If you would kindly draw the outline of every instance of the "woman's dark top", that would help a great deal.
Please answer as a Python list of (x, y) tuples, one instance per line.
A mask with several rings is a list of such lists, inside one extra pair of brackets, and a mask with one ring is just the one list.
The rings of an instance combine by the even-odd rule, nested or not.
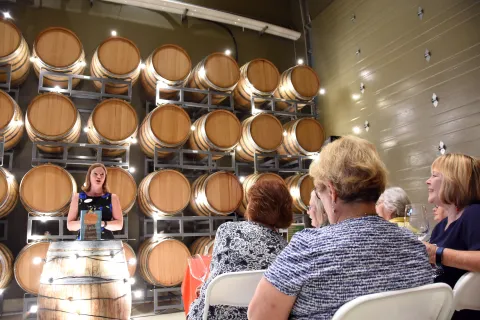
[[(101, 196), (89, 196), (83, 191), (79, 193), (78, 208), (78, 212), (79, 218), (81, 210), (91, 210), (93, 211), (98, 210), (102, 212), (102, 221), (113, 221), (112, 206), (112, 197), (111, 193), (106, 193)], [(102, 239), (114, 239), (112, 231), (102, 228)]]
[[(432, 232), (430, 243), (436, 244), (437, 246), (456, 250), (469, 251), (480, 250), (480, 204), (475, 204), (467, 206), (464, 210), (460, 218), (450, 224), (446, 230), (445, 229), (449, 218), (445, 218), (435, 226)], [(445, 282), (453, 288), (461, 276), (468, 271), (444, 266), (443, 269), (435, 280), (435, 282)], [(452, 319), (480, 319), (480, 311), (476, 311), (464, 310), (466, 311), (456, 312)]]

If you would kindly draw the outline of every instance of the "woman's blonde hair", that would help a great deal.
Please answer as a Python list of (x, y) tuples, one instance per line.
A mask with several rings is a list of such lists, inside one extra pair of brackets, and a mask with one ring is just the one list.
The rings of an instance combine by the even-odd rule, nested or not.
[(474, 202), (480, 200), (480, 164), (478, 159), (467, 155), (451, 153), (443, 155), (437, 158), (432, 165), (432, 170), (440, 172), (443, 176), (443, 181), (442, 181), (439, 193), (440, 199), (444, 204), (453, 204), (460, 210)]
[(315, 186), (321, 191), (325, 189), (328, 183), (331, 182), (339, 198), (345, 202), (375, 202), (385, 189), (387, 176), (387, 171), (376, 150), (375, 146), (371, 143), (363, 139), (352, 136), (345, 136), (325, 146), (318, 157), (311, 165), (308, 173), (313, 177)]
[(86, 175), (85, 182), (83, 186), (80, 188), (85, 192), (89, 192), (91, 188), (90, 176), (93, 169), (94, 169), (98, 167), (104, 168), (103, 169), (105, 173), (105, 179), (102, 187), (103, 193), (109, 193), (110, 191), (108, 184), (107, 170), (105, 166), (101, 163), (95, 163), (90, 166)]

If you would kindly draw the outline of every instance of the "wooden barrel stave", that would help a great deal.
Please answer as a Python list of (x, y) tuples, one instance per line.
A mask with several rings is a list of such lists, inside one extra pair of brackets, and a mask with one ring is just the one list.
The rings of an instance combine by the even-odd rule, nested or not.
[[(192, 71), (186, 83), (188, 87), (204, 90), (212, 90), (222, 92), (230, 92), (234, 89), (240, 77), (240, 71), (237, 62), (229, 56), (223, 53), (214, 53), (201, 60)], [(206, 94), (195, 92), (189, 92), (185, 91), (185, 98), (189, 101), (196, 102), (200, 102), (208, 96)], [(226, 96), (221, 95), (211, 94), (212, 99), (211, 103), (215, 105), (226, 99)], [(211, 79), (210, 73), (214, 73), (215, 80)]]
[(281, 146), (277, 150), (278, 153), (284, 155), (302, 155), (309, 156), (319, 153), (325, 138), (323, 129), (319, 122), (312, 118), (303, 118), (287, 122), (283, 127), (286, 133)]
[(255, 153), (268, 153), (275, 152), (281, 145), (283, 141), (283, 128), (279, 120), (271, 114), (259, 114), (245, 119), (242, 123), (242, 135), (236, 150), (236, 159), (240, 161), (253, 162)]
[(15, 147), (20, 141), (23, 135), (24, 130), (24, 123), (23, 114), (19, 106), (13, 98), (8, 94), (0, 89), (0, 141), (5, 138), (4, 150), (6, 151), (11, 149)]
[(205, 174), (196, 179), (192, 185), (192, 192), (190, 200), (190, 207), (194, 213), (200, 216), (206, 216), (215, 215), (224, 216), (229, 214), (237, 209), (242, 199), (243, 189), (241, 184), (238, 180), (236, 176), (231, 173), (223, 171), (219, 171), (210, 175)]
[(255, 59), (242, 66), (240, 69), (240, 79), (233, 93), (236, 108), (248, 111), (251, 109), (251, 96), (254, 95), (254, 103), (257, 107), (267, 101), (262, 97), (268, 97), (272, 95), (279, 83), (280, 79), (280, 75), (275, 65), (266, 59)]
[[(33, 66), (35, 73), (38, 77), (41, 69), (64, 74), (69, 74), (82, 75), (86, 67), (85, 54), (82, 43), (76, 34), (72, 31), (68, 29), (59, 27), (50, 27), (40, 32), (37, 36), (33, 45), (32, 58), (33, 56)], [(68, 88), (68, 78), (64, 76), (45, 75), (43, 85), (51, 87), (59, 86), (61, 88)], [(81, 80), (79, 79), (72, 79), (72, 88), (76, 87)]]
[[(139, 77), (141, 69), (141, 55), (139, 49), (131, 40), (121, 37), (110, 37), (103, 41), (96, 50), (93, 56), (90, 66), (90, 71), (92, 76), (101, 78), (118, 80), (131, 81), (132, 86), (135, 84)], [(125, 94), (128, 90), (128, 84), (123, 84), (108, 82), (105, 85), (105, 92), (112, 94)], [(103, 87), (101, 81), (94, 81), (94, 85), (98, 91)], [(100, 52), (105, 50), (105, 56)]]
[[(136, 138), (138, 127), (138, 116), (131, 104), (123, 100), (114, 98), (104, 100), (97, 105), (89, 117), (87, 125), (88, 129), (87, 136), (89, 143), (96, 144), (127, 146)], [(107, 156), (119, 156), (127, 151), (123, 149), (105, 149), (101, 152)]]
[[(153, 110), (146, 116), (141, 125), (139, 131), (139, 143), (142, 150), (148, 157), (153, 157), (154, 153), (155, 145), (165, 148), (178, 148), (185, 144), (191, 133), (191, 121), (187, 112), (182, 108), (176, 105), (169, 104), (159, 106)], [(169, 152), (158, 152), (158, 157), (163, 158), (167, 157), (171, 155)]]
[(248, 193), (250, 189), (254, 186), (256, 182), (261, 181), (268, 181), (275, 180), (281, 182), (285, 184), (285, 182), (278, 174), (267, 172), (269, 173), (255, 173), (250, 175), (246, 177), (242, 184), (243, 190), (243, 194), (242, 201), (240, 205), (237, 209), (237, 213), (244, 217), (248, 204)]
[(141, 275), (144, 280), (153, 285), (167, 287), (179, 285), (183, 280), (186, 269), (188, 265), (188, 259), (190, 256), (190, 250), (180, 241), (168, 238), (160, 239), (156, 239), (150, 238), (142, 243), (138, 251), (139, 270)]
[[(56, 93), (44, 93), (35, 97), (28, 106), (25, 118), (25, 125), (27, 134), (31, 141), (44, 141), (74, 143), (77, 142), (81, 133), (81, 119), (80, 114), (71, 100), (66, 96)], [(44, 152), (53, 153), (63, 152), (63, 147), (45, 146), (36, 146)], [(63, 117), (59, 119), (59, 113)]]
[(110, 189), (111, 193), (116, 194), (119, 198), (122, 211), (123, 215), (127, 215), (132, 208), (135, 203), (137, 195), (137, 186), (135, 181), (132, 175), (126, 170), (122, 168), (118, 167), (107, 167), (108, 184)]
[[(14, 273), (16, 281), (22, 290), (33, 295), (38, 295), (41, 275), (43, 270), (44, 261), (46, 258), (49, 245), (49, 242), (37, 242), (28, 244), (22, 249), (15, 259), (14, 268)], [(33, 262), (36, 258), (41, 260)]]
[(212, 255), (213, 253), (215, 238), (207, 237), (199, 237), (201, 238), (197, 238), (191, 245), (190, 248), (190, 252), (192, 256), (198, 254), (203, 256), (204, 255)]
[(12, 252), (4, 244), (0, 243), (0, 289), (5, 289), (10, 283), (13, 277), (13, 266), (14, 258)]
[[(177, 87), (182, 87), (188, 78), (192, 66), (190, 58), (187, 52), (179, 46), (171, 44), (167, 44), (159, 47), (149, 56), (145, 62), (145, 67), (142, 71), (140, 77), (141, 83), (147, 95), (151, 99), (155, 99), (156, 95), (156, 86), (158, 81), (168, 86)], [(160, 88), (161, 96), (162, 99), (173, 99), (178, 95), (178, 91), (164, 88)], [(165, 65), (161, 63), (166, 62), (176, 70), (165, 70)]]
[(128, 270), (121, 241), (73, 241), (69, 242), (52, 242), (49, 247), (40, 282), (38, 301), (38, 319), (67, 319), (77, 313), (86, 316), (103, 318), (130, 319), (131, 309), (131, 289), (129, 281), (130, 276)]
[(0, 218), (6, 217), (15, 207), (18, 201), (18, 184), (14, 176), (7, 170), (1, 167), (0, 168)]
[(137, 263), (136, 255), (134, 250), (133, 249), (127, 242), (123, 241), (123, 246), (125, 258), (127, 264), (128, 270), (130, 277), (134, 277), (136, 271)]
[[(307, 102), (312, 100), (317, 95), (320, 88), (320, 82), (316, 73), (312, 68), (304, 65), (297, 65), (283, 72), (280, 78), (280, 83), (277, 89), (274, 93), (275, 98), (290, 100), (295, 100)], [(276, 102), (276, 106), (277, 110), (294, 111), (290, 105), (284, 102)], [(306, 105), (300, 104), (296, 107), (300, 110)]]
[(25, 174), (21, 181), (19, 190), (21, 203), (29, 213), (35, 216), (65, 216), (68, 212), (70, 203), (73, 195), (77, 190), (76, 182), (70, 173), (64, 169), (56, 165), (50, 164), (45, 164), (33, 168)]
[[(11, 65), (11, 75), (10, 83), (11, 87), (19, 87), (26, 79), (30, 70), (30, 53), (28, 45), (22, 34), (15, 24), (8, 19), (0, 18), (0, 41), (3, 45), (0, 55), (0, 66)], [(0, 73), (0, 82), (3, 83), (7, 81), (7, 76), (6, 71), (1, 70)]]
[(311, 191), (314, 189), (313, 180), (308, 174), (296, 174), (285, 179), (286, 185), (289, 190), (292, 197), (293, 203), (293, 209), (295, 213), (303, 213), (307, 211), (309, 204)]
[[(193, 123), (194, 130), (188, 140), (187, 145), (191, 150), (212, 151), (216, 151), (227, 152), (233, 150), (237, 145), (241, 136), (241, 123), (233, 113), (225, 110), (216, 110), (203, 115)], [(189, 155), (197, 159), (202, 159), (208, 156), (205, 154)], [(211, 160), (216, 160), (222, 158), (222, 155), (213, 155)]]
[(190, 181), (181, 173), (175, 170), (167, 169), (156, 171), (151, 173), (144, 178), (140, 184), (138, 190), (138, 200), (140, 209), (146, 216), (153, 217), (157, 215), (164, 216), (169, 216), (174, 215), (184, 210), (188, 205), (191, 193)]

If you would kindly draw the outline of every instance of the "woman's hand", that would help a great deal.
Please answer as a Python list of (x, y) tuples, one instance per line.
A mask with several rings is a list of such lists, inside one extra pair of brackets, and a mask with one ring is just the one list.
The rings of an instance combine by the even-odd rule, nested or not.
[(426, 242), (423, 242), (426, 247), (429, 259), (429, 262), (432, 264), (436, 264), (436, 255), (437, 245)]

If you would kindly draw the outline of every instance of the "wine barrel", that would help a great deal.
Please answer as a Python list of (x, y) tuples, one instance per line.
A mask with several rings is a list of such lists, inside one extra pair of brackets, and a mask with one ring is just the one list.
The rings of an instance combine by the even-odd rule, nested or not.
[(282, 145), (277, 150), (278, 153), (284, 155), (304, 155), (308, 156), (319, 152), (325, 139), (324, 131), (320, 123), (316, 120), (312, 118), (302, 118), (300, 119), (291, 121), (283, 125), (286, 134), (285, 134)]
[[(212, 90), (222, 92), (233, 91), (240, 77), (240, 72), (237, 62), (231, 57), (223, 53), (213, 53), (208, 56), (198, 63), (190, 75), (187, 81), (187, 87), (205, 90), (211, 89)], [(188, 101), (196, 102), (200, 102), (208, 95), (201, 93), (185, 91), (185, 96)], [(226, 96), (216, 94), (212, 94), (212, 104), (217, 104), (226, 99)]]
[[(157, 48), (147, 59), (145, 62), (145, 67), (142, 71), (140, 77), (141, 83), (146, 93), (150, 99), (155, 99), (157, 82), (161, 82), (163, 85), (175, 87), (182, 87), (190, 73), (192, 66), (191, 60), (187, 52), (179, 46), (171, 44), (167, 44)], [(159, 96), (163, 99), (172, 99), (178, 95), (178, 91), (164, 88), (160, 88), (161, 95)]]
[(45, 164), (33, 168), (25, 174), (20, 183), (20, 199), (25, 209), (33, 215), (40, 216), (62, 216), (68, 213), (70, 203), (73, 195), (77, 190), (76, 182), (70, 173), (64, 169), (56, 165), (50, 164)]
[[(16, 87), (22, 84), (26, 79), (30, 70), (30, 53), (28, 45), (21, 32), (11, 20), (0, 18), (0, 66), (11, 65), (11, 87)], [(0, 73), (0, 83), (5, 83), (7, 80), (7, 76), (6, 72), (2, 70)]]
[[(75, 33), (69, 29), (58, 27), (50, 27), (40, 32), (37, 36), (34, 42), (32, 55), (33, 59), (33, 65), (35, 72), (38, 78), (41, 69), (66, 74), (83, 75), (86, 66), (85, 55), (82, 43)], [(44, 78), (44, 85), (51, 87), (58, 86), (61, 88), (68, 88), (68, 79), (63, 76), (46, 75)], [(72, 87), (76, 87), (81, 79), (72, 79)]]
[(314, 185), (313, 180), (308, 174), (298, 174), (286, 178), (285, 181), (293, 200), (293, 208), (294, 212), (299, 213), (303, 213), (307, 211), (310, 200), (311, 193), (314, 189)]
[[(203, 115), (193, 123), (194, 130), (188, 141), (188, 147), (193, 150), (230, 151), (238, 144), (241, 134), (241, 123), (233, 113), (225, 110), (216, 110)], [(202, 159), (208, 156), (205, 154), (195, 154), (195, 158)], [(221, 155), (214, 155), (211, 159), (216, 160), (222, 157)]]
[[(172, 104), (165, 104), (157, 107), (146, 116), (141, 125), (139, 131), (139, 143), (142, 150), (148, 157), (153, 157), (154, 153), (155, 145), (165, 148), (177, 148), (182, 146), (189, 138), (191, 130), (191, 121), (187, 112), (182, 108)], [(170, 155), (168, 152), (158, 152), (158, 157), (164, 158)]]
[(4, 91), (0, 90), (0, 142), (3, 136), (5, 140), (4, 149), (5, 151), (11, 149), (16, 146), (21, 139), (23, 135), (24, 131), (23, 114), (20, 108), (13, 98)]
[(121, 241), (65, 241), (61, 242), (52, 242), (49, 247), (40, 282), (38, 300), (38, 319), (71, 319), (76, 313), (86, 319), (130, 319), (131, 311), (131, 285), (129, 281), (130, 276), (128, 270)]
[[(111, 145), (128, 146), (137, 135), (138, 123), (138, 118), (135, 109), (126, 101), (118, 99), (106, 99), (99, 103), (92, 112), (88, 120), (88, 129), (87, 133), (88, 141), (93, 144), (100, 144)], [(103, 154), (109, 156), (114, 156), (121, 155), (127, 151), (123, 149), (102, 149)]]
[(203, 255), (212, 255), (213, 253), (215, 238), (207, 237), (201, 237), (199, 238), (198, 238), (191, 244), (190, 249), (192, 256), (196, 254)]
[(13, 264), (14, 258), (12, 253), (5, 245), (0, 243), (0, 289), (5, 289), (10, 283), (13, 277)]
[[(315, 71), (310, 67), (303, 65), (297, 65), (283, 72), (280, 78), (280, 83), (277, 89), (274, 93), (275, 98), (290, 100), (298, 100), (306, 102), (310, 101), (318, 94), (320, 87), (320, 81)], [(276, 109), (281, 110), (294, 111), (289, 104), (282, 102), (276, 102)], [(298, 105), (299, 110), (305, 105), (300, 105)]]
[(221, 215), (227, 215), (236, 210), (242, 201), (243, 189), (241, 184), (236, 176), (228, 172), (220, 171), (209, 175), (207, 174), (201, 176), (195, 180), (192, 186), (192, 194), (190, 200), (190, 207), (198, 216)]
[(285, 184), (285, 181), (278, 175), (274, 173), (255, 173), (246, 177), (242, 184), (243, 188), (243, 196), (242, 201), (236, 212), (243, 216), (244, 216), (247, 208), (248, 202), (248, 193), (251, 188), (256, 182), (261, 181), (275, 181), (273, 180), (279, 181)]
[(184, 175), (176, 170), (167, 169), (153, 172), (146, 176), (141, 182), (139, 186), (139, 197), (138, 195), (139, 206), (141, 210), (146, 216), (153, 217), (158, 215), (163, 216), (171, 216), (185, 209), (189, 202), (191, 193), (190, 183)]
[(124, 250), (125, 258), (130, 276), (130, 277), (134, 277), (137, 265), (137, 261), (135, 252), (131, 246), (127, 243), (123, 241), (123, 248)]
[(14, 176), (7, 170), (0, 166), (0, 218), (6, 217), (15, 207), (17, 203), (18, 199), (18, 184)]
[(108, 184), (110, 191), (118, 196), (123, 214), (126, 215), (132, 208), (135, 203), (137, 195), (137, 186), (135, 181), (131, 174), (126, 170), (119, 167), (107, 167)]
[[(121, 37), (110, 37), (102, 42), (96, 50), (93, 56), (90, 68), (91, 75), (95, 77), (131, 81), (133, 86), (138, 79), (140, 72), (141, 58), (140, 51), (134, 43), (128, 39)], [(112, 94), (122, 94), (128, 91), (128, 84), (105, 83), (105, 92)], [(101, 81), (94, 81), (95, 86), (99, 91), (102, 86)]]
[(275, 116), (265, 113), (261, 113), (246, 119), (242, 122), (242, 134), (236, 150), (236, 159), (240, 161), (253, 162), (255, 153), (266, 153), (275, 152), (281, 145), (283, 141), (283, 128), (281, 123)]
[[(56, 93), (45, 93), (37, 96), (32, 100), (27, 109), (25, 120), (25, 125), (27, 133), (31, 141), (42, 141), (59, 142), (74, 143), (78, 141), (81, 131), (81, 121), (80, 114), (71, 100), (66, 96)], [(38, 148), (44, 152), (55, 153), (63, 152), (63, 147), (45, 146), (37, 145)]]
[(256, 59), (247, 63), (240, 68), (240, 79), (233, 93), (236, 108), (248, 111), (251, 110), (251, 97), (253, 94), (255, 106), (258, 106), (266, 101), (263, 97), (268, 97), (272, 95), (279, 83), (280, 77), (279, 71), (273, 63), (265, 59)]
[(14, 272), (15, 278), (19, 286), (26, 292), (34, 295), (38, 295), (40, 282), (40, 279), (50, 243), (48, 242), (37, 242), (28, 244), (22, 249), (15, 259), (14, 268)]
[(138, 252), (139, 269), (141, 275), (145, 281), (153, 285), (167, 287), (179, 285), (183, 280), (188, 263), (188, 259), (190, 255), (189, 249), (180, 241), (168, 238), (158, 239), (150, 238), (142, 243)]

